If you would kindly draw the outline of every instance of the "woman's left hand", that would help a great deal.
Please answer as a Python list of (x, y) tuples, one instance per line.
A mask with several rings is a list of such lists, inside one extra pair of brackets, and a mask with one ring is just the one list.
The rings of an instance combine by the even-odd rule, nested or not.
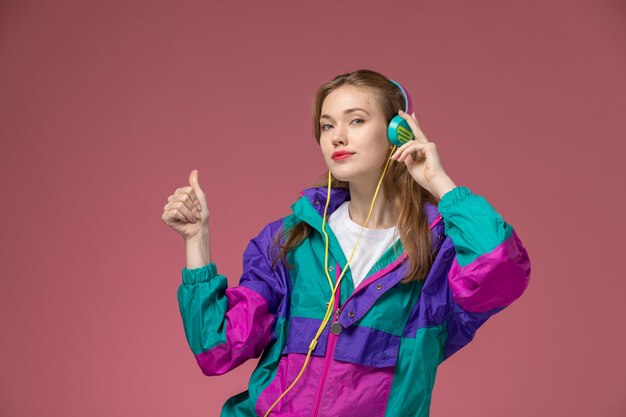
[(455, 186), (443, 169), (435, 143), (429, 142), (419, 126), (415, 113), (409, 115), (400, 109), (399, 114), (409, 125), (415, 137), (415, 138), (397, 148), (391, 158), (399, 162), (404, 161), (409, 173), (417, 183), (440, 199), (447, 191)]

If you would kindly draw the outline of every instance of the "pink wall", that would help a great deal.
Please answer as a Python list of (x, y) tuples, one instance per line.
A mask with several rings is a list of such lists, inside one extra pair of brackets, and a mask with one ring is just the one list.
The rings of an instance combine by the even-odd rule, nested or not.
[(159, 220), (167, 197), (185, 183), (195, 167), (210, 204), (212, 257), (234, 286), (241, 272), (241, 255), (249, 239), (270, 221), (286, 214), (301, 190), (326, 171), (312, 135), (309, 114), (313, 89), (334, 75), (359, 68), (373, 68), (403, 83), (412, 94), (416, 113), (428, 138), (437, 144), (444, 167), (456, 183), (486, 197), (518, 232), (531, 256), (533, 273), (526, 295), (479, 330), (475, 341), (441, 366), (433, 395), (432, 416), (626, 416), (626, 349), (623, 264), (626, 64), (626, 7), (623, 1), (598, 0), (501, 2), (491, 1), (414, 1), (394, 4), (393, 9), (360, 1), (322, 2), (293, 6), (296, 2), (235, 2), (217, 7), (217, 2), (113, 1), (0, 2), (0, 161), (2, 242), (0, 284), (0, 416), (216, 416), (227, 397), (245, 389), (253, 361), (222, 377), (203, 377), (186, 343), (175, 296), (185, 258), (183, 240)]

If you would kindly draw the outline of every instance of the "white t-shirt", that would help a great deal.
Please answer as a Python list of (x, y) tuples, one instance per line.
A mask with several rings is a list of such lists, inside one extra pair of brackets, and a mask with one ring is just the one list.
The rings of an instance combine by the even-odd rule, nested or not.
[[(399, 237), (396, 233), (398, 228), (395, 226), (391, 228), (378, 230), (365, 228), (363, 231), (354, 255), (349, 265), (355, 288), (361, 283), (371, 268)], [(338, 207), (328, 218), (328, 224), (337, 238), (347, 261), (355, 247), (359, 234), (364, 227), (354, 222), (350, 217), (348, 208), (349, 200)], [(345, 266), (341, 264), (341, 269)]]

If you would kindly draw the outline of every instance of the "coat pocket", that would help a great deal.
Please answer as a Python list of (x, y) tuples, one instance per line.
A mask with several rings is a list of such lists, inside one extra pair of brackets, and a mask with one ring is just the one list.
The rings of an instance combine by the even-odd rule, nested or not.
[[(298, 377), (306, 359), (306, 355), (294, 353), (282, 355), (275, 374), (272, 381), (260, 394), (255, 405), (255, 411), (258, 416), (263, 416), (273, 406), (270, 415), (278, 417), (310, 417), (321, 375), (324, 361), (324, 357), (311, 357), (303, 373)], [(295, 380), (295, 384), (288, 392), (287, 390)], [(280, 396), (286, 392), (285, 396)]]
[(329, 363), (319, 409), (319, 416), (343, 416), (380, 417), (384, 416), (392, 385), (398, 357), (400, 338), (389, 333), (366, 327), (353, 325), (345, 329), (338, 335), (334, 351)]
[(338, 337), (333, 359), (378, 368), (395, 366), (397, 361), (400, 342), (400, 337), (384, 331), (362, 326), (353, 325), (344, 329)]

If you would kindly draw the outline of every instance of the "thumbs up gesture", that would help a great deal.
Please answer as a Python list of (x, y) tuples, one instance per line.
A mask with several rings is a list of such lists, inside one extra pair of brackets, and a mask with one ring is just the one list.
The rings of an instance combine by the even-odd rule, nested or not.
[(183, 236), (184, 240), (188, 240), (199, 234), (203, 227), (208, 230), (208, 221), (209, 213), (206, 202), (206, 197), (199, 184), (198, 179), (198, 171), (194, 169), (189, 176), (189, 185), (175, 190), (174, 194), (170, 195), (166, 203), (163, 208), (162, 221), (171, 228)]

